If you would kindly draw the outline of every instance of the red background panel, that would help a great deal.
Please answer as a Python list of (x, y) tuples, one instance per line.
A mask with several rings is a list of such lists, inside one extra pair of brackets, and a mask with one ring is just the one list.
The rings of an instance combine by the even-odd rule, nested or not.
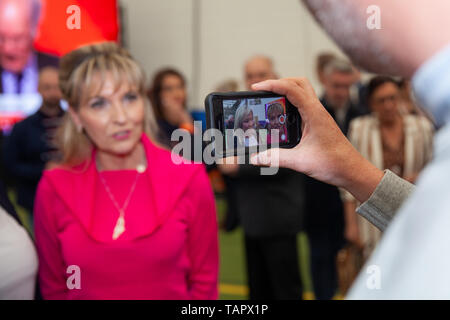
[[(116, 0), (42, 0), (42, 10), (39, 30), (35, 42), (35, 48), (40, 51), (60, 56), (82, 45), (106, 40), (113, 41), (118, 41), (119, 33), (119, 20)], [(76, 29), (70, 30), (67, 26), (67, 21), (72, 14), (67, 13), (67, 8), (72, 5), (76, 5), (80, 7), (81, 25), (81, 29)]]

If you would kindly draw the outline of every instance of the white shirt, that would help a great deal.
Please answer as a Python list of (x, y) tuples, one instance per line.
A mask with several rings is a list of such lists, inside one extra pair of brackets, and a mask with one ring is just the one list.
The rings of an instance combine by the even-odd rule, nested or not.
[(19, 225), (1, 206), (0, 208), (0, 300), (34, 299), (36, 280), (38, 265), (38, 257), (33, 243), (24, 228)]
[(413, 80), (413, 86), (415, 93), (424, 106), (428, 108), (443, 127), (439, 131), (434, 140), (434, 158), (421, 174), (418, 180), (417, 187), (413, 194), (403, 205), (392, 221), (375, 251), (360, 273), (348, 296), (349, 299), (450, 299), (450, 46), (448, 46), (425, 63), (415, 74)]
[(22, 78), (20, 82), (19, 82), (16, 74), (11, 72), (7, 70), (3, 70), (1, 74), (1, 78), (3, 90), (3, 94), (28, 94), (37, 93), (38, 85), (38, 79), (39, 75), (37, 57), (34, 53), (32, 53), (27, 63), (22, 71)]

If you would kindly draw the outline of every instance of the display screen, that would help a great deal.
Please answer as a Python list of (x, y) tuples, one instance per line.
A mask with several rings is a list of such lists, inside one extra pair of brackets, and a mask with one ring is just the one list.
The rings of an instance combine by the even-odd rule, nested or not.
[[(4, 2), (0, 9), (0, 129), (5, 135), (10, 132), (14, 124), (38, 110), (42, 100), (38, 92), (39, 72), (46, 67), (58, 67), (60, 56), (82, 45), (102, 41), (117, 41), (119, 29), (117, 7), (117, 0), (92, 1), (88, 0), (39, 0), (31, 1)], [(68, 107), (62, 103), (63, 108)]]
[(223, 100), (223, 109), (226, 144), (227, 148), (240, 147), (252, 147), (264, 144), (271, 145), (275, 143), (280, 144), (289, 142), (286, 124), (286, 102), (284, 97), (271, 97), (269, 98), (252, 98), (232, 100)]

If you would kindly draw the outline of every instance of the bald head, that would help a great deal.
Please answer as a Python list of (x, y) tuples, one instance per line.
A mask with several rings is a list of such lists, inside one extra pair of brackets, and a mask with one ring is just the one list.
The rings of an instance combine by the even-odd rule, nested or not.
[(19, 73), (23, 70), (29, 59), (32, 48), (33, 38), (36, 30), (39, 17), (40, 2), (37, 0), (0, 0), (0, 65), (7, 70), (15, 73)]
[(59, 86), (58, 69), (51, 67), (46, 67), (40, 70), (39, 79), (38, 90), (41, 96), (42, 96), (43, 104), (46, 108), (59, 108), (60, 100), (62, 99), (62, 95)]
[(271, 79), (276, 79), (277, 77), (274, 71), (273, 62), (269, 57), (259, 55), (251, 58), (247, 61), (244, 68), (245, 70), (245, 79), (247, 91), (251, 89), (251, 85), (258, 82)]

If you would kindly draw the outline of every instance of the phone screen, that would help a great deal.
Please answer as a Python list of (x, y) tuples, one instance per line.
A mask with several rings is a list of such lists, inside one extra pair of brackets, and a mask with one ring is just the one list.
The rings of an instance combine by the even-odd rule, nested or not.
[[(286, 118), (287, 120), (285, 97), (279, 96), (273, 97), (250, 98), (236, 99), (228, 99), (222, 100), (224, 127), (226, 130), (226, 144), (229, 148), (236, 144), (247, 147), (253, 147), (265, 143), (268, 145), (289, 143), (289, 137), (287, 133)], [(240, 134), (236, 134), (238, 130)]]

